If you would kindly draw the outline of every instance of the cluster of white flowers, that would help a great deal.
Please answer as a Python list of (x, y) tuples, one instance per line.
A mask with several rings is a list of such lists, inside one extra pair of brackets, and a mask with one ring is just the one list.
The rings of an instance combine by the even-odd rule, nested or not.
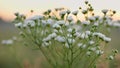
[(91, 24), (90, 23), (89, 21), (83, 21), (82, 24), (87, 25)]
[(93, 36), (97, 36), (101, 38), (103, 40), (107, 42), (110, 42), (111, 40), (111, 38), (107, 37), (103, 34), (99, 32), (95, 32), (94, 31)]
[(65, 43), (66, 39), (65, 41), (65, 37), (58, 36), (54, 39), (57, 40), (58, 42)]
[[(79, 20), (79, 10), (71, 12), (70, 10), (62, 9), (64, 8), (58, 9), (57, 7), (54, 11), (50, 10), (48, 10), (43, 14), (45, 15), (39, 15), (25, 19), (27, 18), (24, 18), (24, 15), (20, 15), (19, 13), (16, 13), (17, 19), (14, 21), (17, 21), (17, 23), (15, 23), (15, 26), (23, 30), (22, 32), (27, 35), (29, 35), (24, 38), (31, 36), (32, 39), (29, 40), (32, 40), (36, 45), (36, 41), (37, 39), (37, 44), (39, 47), (39, 48), (43, 46), (44, 47), (53, 48), (53, 49), (50, 50), (57, 50), (56, 48), (62, 48), (58, 50), (61, 50), (61, 52), (66, 51), (65, 52), (63, 56), (73, 56), (70, 58), (74, 57), (73, 54), (74, 56), (73, 52), (80, 54), (84, 54), (89, 56), (91, 55), (95, 56), (97, 55), (98, 57), (102, 55), (105, 52), (99, 46), (102, 42), (107, 43), (111, 41), (111, 38), (110, 38), (103, 33), (102, 29), (103, 28), (104, 28), (103, 30), (107, 30), (107, 28), (114, 27), (120, 27), (120, 23), (113, 21), (110, 16), (107, 16), (107, 13), (110, 11), (106, 9), (102, 10), (104, 16), (100, 16), (96, 15), (96, 16), (94, 15), (92, 6), (86, 2), (86, 4), (88, 7), (89, 8), (85, 9), (86, 10), (80, 9), (82, 14), (85, 16), (85, 20)], [(14, 42), (10, 40), (9, 40), (7, 41), (2, 41), (3, 44), (10, 44)], [(111, 57), (110, 55), (110, 59), (113, 59), (112, 55)], [(72, 61), (71, 59), (67, 59), (68, 61)], [(56, 51), (50, 51), (53, 52), (58, 52)], [(60, 45), (60, 47), (58, 46), (56, 45)], [(113, 15), (115, 12), (114, 10)], [(75, 52), (78, 51), (80, 51), (79, 52)], [(81, 53), (83, 51), (85, 52)], [(78, 19), (73, 19), (76, 18)], [(56, 15), (54, 14), (56, 13)], [(55, 10), (55, 13), (54, 12)], [(92, 14), (89, 14), (90, 13)], [(63, 48), (63, 51), (62, 50)]]

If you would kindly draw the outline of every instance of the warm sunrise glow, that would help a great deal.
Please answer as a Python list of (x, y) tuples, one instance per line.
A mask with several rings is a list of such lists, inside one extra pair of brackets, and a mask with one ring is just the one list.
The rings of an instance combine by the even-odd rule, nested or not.
[[(31, 9), (37, 12), (37, 13), (40, 12), (41, 12), (48, 9), (53, 9), (59, 7), (66, 7), (72, 9), (70, 10), (75, 9), (76, 9), (80, 6), (84, 6), (84, 0), (0, 0), (0, 17), (2, 17), (2, 18), (10, 20), (14, 18), (14, 13), (17, 12), (28, 14)], [(95, 10), (99, 11), (105, 8), (109, 9), (113, 9), (119, 11), (120, 11), (120, 7), (119, 9), (120, 3), (119, 5), (120, 1), (120, 0), (87, 0), (92, 4), (95, 9)], [(120, 14), (119, 12), (118, 15), (115, 17), (119, 18)]]

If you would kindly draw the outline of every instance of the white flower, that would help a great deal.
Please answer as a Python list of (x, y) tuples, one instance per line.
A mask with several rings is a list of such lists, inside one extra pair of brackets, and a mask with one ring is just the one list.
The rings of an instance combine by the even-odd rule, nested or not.
[(96, 54), (99, 55), (103, 54), (104, 52), (101, 50), (96, 50)]
[(75, 42), (75, 39), (70, 39), (69, 37), (68, 42), (70, 44), (71, 44)]
[(48, 25), (53, 25), (54, 21), (52, 19), (48, 19), (46, 23)]
[(67, 19), (69, 21), (73, 21), (73, 17), (72, 16), (68, 16)]
[(72, 37), (72, 35), (71, 34), (67, 34), (68, 37)]
[(70, 27), (67, 31), (70, 33), (72, 33), (73, 29), (71, 28)]
[(58, 35), (55, 33), (53, 33), (49, 35), (49, 37), (54, 38)]
[(52, 38), (49, 36), (45, 38), (44, 37), (43, 42), (47, 42), (51, 40)]
[(10, 40), (2, 40), (2, 42), (0, 43), (8, 45), (13, 44), (13, 40), (9, 39)]
[(100, 16), (96, 15), (98, 16), (93, 16), (97, 19), (99, 19)]
[(92, 41), (89, 41), (90, 46), (91, 45), (95, 43), (95, 42), (91, 40)]
[(83, 32), (80, 36), (80, 38), (84, 39), (89, 37), (88, 36), (88, 35), (84, 33)]
[(65, 10), (60, 12), (60, 16), (65, 15), (67, 12)]
[(78, 10), (72, 12), (73, 15), (77, 15), (78, 14)]
[(96, 47), (94, 47), (90, 48), (91, 51), (95, 51), (96, 49)]
[(53, 26), (53, 28), (58, 29), (62, 28), (61, 27), (58, 23), (55, 23)]
[(60, 29), (59, 32), (62, 33), (64, 32)]
[(58, 33), (58, 30), (54, 29), (53, 32)]
[(55, 22), (62, 26), (63, 24), (64, 26), (65, 22), (64, 20), (60, 20), (60, 21)]
[(104, 34), (100, 33), (98, 33), (98, 36), (103, 39), (105, 36)]
[(68, 27), (69, 25), (68, 21), (66, 24), (65, 22), (65, 26)]
[(112, 39), (108, 37), (104, 37), (103, 40), (107, 42), (110, 42), (111, 40)]
[(87, 13), (87, 10), (82, 10), (82, 13), (85, 14)]
[(82, 24), (87, 25), (89, 25), (91, 23), (87, 21), (83, 21)]
[(85, 43), (81, 48), (85, 49), (86, 47)]
[(90, 21), (94, 21), (96, 19), (94, 18), (96, 17), (92, 16), (88, 18)]
[(91, 55), (91, 52), (89, 51), (85, 53), (89, 56)]
[(65, 42), (65, 38), (61, 36), (58, 36), (54, 39), (57, 40), (59, 42), (65, 43), (63, 42)]
[(82, 33), (80, 36), (80, 38), (84, 39), (85, 37), (85, 33)]
[(42, 46), (46, 47), (44, 46), (48, 46), (52, 43), (50, 42), (44, 42), (43, 41)]
[(103, 9), (102, 11), (105, 15), (108, 11), (108, 9)]
[(68, 43), (65, 43), (65, 45), (68, 49), (69, 47)]
[(89, 35), (92, 33), (89, 31), (85, 31), (86, 34)]
[(33, 27), (35, 26), (35, 22), (32, 20), (25, 20), (23, 26), (26, 27), (28, 26)]
[(17, 15), (22, 18), (22, 17), (26, 17), (24, 16), (26, 15), (22, 14)]
[(94, 32), (93, 34), (94, 36), (98, 36), (102, 39), (107, 42), (110, 42), (111, 40), (111, 38), (107, 37), (103, 34), (98, 32)]
[(45, 17), (41, 15), (36, 15), (28, 19), (31, 20), (36, 20), (43, 19)]
[(15, 27), (22, 27), (23, 23), (22, 25), (22, 22), (18, 22), (20, 23), (15, 24)]
[(45, 26), (47, 25), (47, 21), (45, 20), (41, 20), (42, 25)]
[(81, 43), (78, 43), (77, 46), (80, 47), (84, 44)]
[(79, 37), (80, 37), (81, 34), (78, 32), (77, 31), (74, 35), (74, 36)]
[(113, 60), (114, 58), (111, 54), (109, 57), (110, 60)]
[(98, 32), (94, 32), (93, 35), (94, 36), (98, 36), (103, 39), (105, 36), (104, 34)]
[(98, 22), (94, 22), (94, 25), (97, 26), (100, 24)]

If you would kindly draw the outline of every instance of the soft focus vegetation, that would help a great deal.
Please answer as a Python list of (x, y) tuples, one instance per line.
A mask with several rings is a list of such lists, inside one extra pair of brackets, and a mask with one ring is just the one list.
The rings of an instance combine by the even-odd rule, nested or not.
[[(94, 63), (90, 64), (91, 68), (96, 66), (94, 66), (97, 62), (97, 66), (96, 67), (101, 68), (119, 68), (119, 64), (120, 60), (119, 54), (114, 58), (114, 54), (110, 54), (110, 56), (109, 58), (111, 61), (104, 61), (104, 60), (107, 56), (105, 55), (108, 53), (112, 52), (111, 51), (111, 49), (118, 49), (120, 52), (119, 47), (120, 49), (119, 44), (120, 44), (119, 39), (120, 30), (118, 27), (117, 29), (110, 26), (120, 27), (119, 26), (119, 25), (115, 25), (116, 22), (119, 24), (120, 23), (119, 21), (114, 21), (111, 19), (114, 15), (115, 11), (110, 10), (109, 13), (111, 15), (107, 15), (108, 10), (102, 10), (103, 14), (103, 17), (98, 17), (98, 19), (95, 19), (96, 17), (95, 13), (94, 15), (94, 10), (91, 5), (87, 2), (84, 3), (88, 6), (87, 7), (85, 10), (80, 7), (79, 10), (82, 10), (83, 16), (85, 17), (85, 21), (81, 21), (77, 15), (78, 15), (78, 11), (74, 11), (72, 12), (63, 8), (56, 8), (55, 11), (58, 12), (59, 15), (60, 12), (60, 16), (56, 17), (54, 16), (57, 16), (53, 14), (49, 14), (53, 12), (52, 10), (46, 10), (48, 11), (44, 12), (44, 16), (38, 16), (40, 15), (31, 18), (25, 19), (27, 18), (23, 15), (18, 14), (20, 13), (16, 13), (15, 26), (19, 28), (19, 30), (13, 26), (13, 24), (9, 23), (2, 23), (5, 22), (1, 20), (0, 25), (0, 39), (1, 43), (6, 43), (4, 44), (0, 44), (0, 68), (47, 68), (49, 67), (50, 68), (50, 66), (47, 62), (52, 63), (51, 65), (57, 65), (55, 66), (59, 68), (63, 65), (67, 66), (64, 68), (75, 68), (74, 64), (75, 65), (77, 63), (85, 63), (77, 65), (81, 67), (75, 67), (77, 68), (81, 68), (83, 64), (83, 68), (84, 66), (84, 64), (93, 62)], [(86, 48), (82, 45), (83, 44), (80, 45), (79, 42), (88, 45), (88, 42), (92, 40), (95, 40), (90, 44), (96, 45), (96, 42), (99, 45), (102, 43), (103, 46), (106, 45), (106, 47), (104, 51), (106, 54), (102, 54), (103, 49), (100, 48), (99, 52), (99, 54), (97, 50), (97, 54), (89, 50), (89, 48), (93, 48), (92, 47)], [(80, 46), (83, 46), (82, 48), (85, 48), (85, 50), (78, 58), (82, 58), (82, 61), (78, 61), (74, 63), (71, 63), (72, 59), (71, 58), (74, 57), (71, 53), (73, 48), (70, 46), (75, 46), (74, 52), (75, 51), (77, 50), (77, 45)], [(107, 34), (104, 39), (100, 39), (103, 37), (98, 38), (96, 37), (91, 37), (91, 34), (88, 32), (91, 32), (95, 34), (95, 32), (99, 32), (97, 31)], [(73, 38), (73, 34), (78, 33), (76, 32), (81, 33), (87, 32), (85, 33), (90, 34), (87, 39), (87, 37), (80, 36), (80, 38), (79, 40), (79, 36), (76, 37), (75, 35)], [(60, 58), (60, 56), (57, 56), (57, 51), (60, 51), (61, 54), (67, 54), (67, 56), (67, 57), (63, 55), (61, 56), (67, 58), (68, 61), (65, 61)], [(74, 41), (70, 42), (69, 43), (69, 39), (72, 37), (75, 41), (76, 43), (74, 44), (73, 45)], [(94, 61), (94, 59), (96, 55), (99, 56), (96, 58), (100, 58), (100, 60)], [(50, 37), (52, 34), (53, 39), (49, 40), (48, 39), (49, 35)], [(44, 48), (46, 52), (47, 51), (46, 53), (40, 51), (42, 47), (43, 50)], [(24, 40), (20, 38), (19, 33), (23, 36)], [(112, 28), (110, 33), (106, 32), (110, 28)], [(107, 37), (109, 36), (112, 38), (112, 42), (108, 43), (111, 39)], [(75, 19), (75, 21), (69, 14), (71, 13)], [(45, 30), (45, 35), (41, 34), (43, 30), (43, 33)], [(56, 49), (51, 47), (53, 47), (58, 47), (57, 50), (53, 50)], [(63, 37), (67, 39), (66, 42), (64, 39), (63, 41)], [(102, 19), (102, 24), (100, 27), (100, 23)], [(92, 54), (93, 55), (88, 54), (88, 52), (91, 52)], [(86, 68), (90, 67), (88, 66), (90, 65), (86, 65)], [(113, 25), (112, 25), (108, 22), (112, 22)], [(65, 23), (69, 23), (67, 25), (67, 27)], [(37, 32), (38, 29), (41, 32)], [(50, 51), (45, 49), (48, 49), (46, 48), (50, 49)], [(64, 51), (64, 47), (65, 48), (65, 52), (61, 52)], [(50, 61), (48, 59), (49, 59), (53, 62), (48, 62)], [(61, 45), (65, 45), (64, 44), (66, 45), (62, 47)], [(39, 24), (43, 24), (41, 25), (39, 27)], [(85, 57), (80, 57), (83, 55)], [(43, 21), (47, 21), (46, 23)], [(80, 40), (84, 40), (82, 41), (78, 41)], [(101, 42), (97, 42), (98, 41), (96, 40), (100, 41)], [(63, 31), (64, 33), (60, 32)], [(55, 35), (56, 33), (58, 36)], [(114, 59), (115, 60), (112, 60), (110, 59)], [(33, 10), (30, 11), (33, 12)], [(21, 33), (20, 31), (21, 31), (23, 32)], [(52, 44), (50, 43), (51, 41), (52, 43)], [(69, 58), (68, 56), (70, 56), (70, 58)], [(85, 59), (88, 58), (88, 60)], [(110, 12), (112, 11), (113, 13)], [(79, 54), (78, 52), (77, 55)], [(86, 55), (87, 52), (87, 57)], [(51, 55), (54, 54), (56, 55)], [(64, 62), (65, 64), (62, 63)], [(88, 13), (89, 11), (89, 15)], [(102, 25), (102, 29), (101, 27)], [(41, 40), (42, 38), (42, 42)], [(67, 42), (67, 46), (66, 44)], [(47, 61), (46, 60), (47, 57)], [(67, 64), (68, 62), (68, 66)]]

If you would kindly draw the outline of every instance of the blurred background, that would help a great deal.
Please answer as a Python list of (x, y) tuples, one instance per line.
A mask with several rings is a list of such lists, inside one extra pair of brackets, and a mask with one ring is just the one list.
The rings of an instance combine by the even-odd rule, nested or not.
[[(31, 16), (30, 10), (34, 10), (34, 13), (32, 15), (40, 14), (44, 11), (48, 9), (52, 9), (61, 7), (65, 7), (70, 9), (71, 10), (76, 10), (80, 7), (85, 7), (84, 2), (86, 0), (0, 0), (0, 68), (40, 68), (42, 64), (44, 67), (44, 62), (41, 60), (44, 60), (42, 55), (41, 54), (39, 50), (35, 50), (30, 48), (23, 45), (23, 42), (16, 40), (19, 35), (18, 36), (19, 30), (17, 28), (16, 29), (12, 23), (11, 23), (14, 19), (15, 18), (14, 13), (17, 12), (25, 14), (27, 17)], [(117, 13), (114, 18), (114, 20), (120, 20), (120, 7), (119, 9), (120, 4), (120, 0), (87, 0), (91, 3), (95, 10), (95, 13), (100, 15), (102, 9), (112, 9), (117, 11)], [(112, 42), (110, 42), (110, 46), (111, 48), (115, 48), (119, 50), (120, 53), (120, 29), (113, 29), (111, 33)], [(6, 45), (2, 44), (3, 42), (3, 40), (9, 40), (9, 42), (12, 38), (14, 40), (12, 45)], [(113, 67), (112, 66), (109, 68), (116, 68), (118, 67), (114, 67), (115, 64), (113, 64)], [(118, 55), (117, 60), (119, 60), (120, 59)], [(120, 64), (120, 61), (116, 63)]]

